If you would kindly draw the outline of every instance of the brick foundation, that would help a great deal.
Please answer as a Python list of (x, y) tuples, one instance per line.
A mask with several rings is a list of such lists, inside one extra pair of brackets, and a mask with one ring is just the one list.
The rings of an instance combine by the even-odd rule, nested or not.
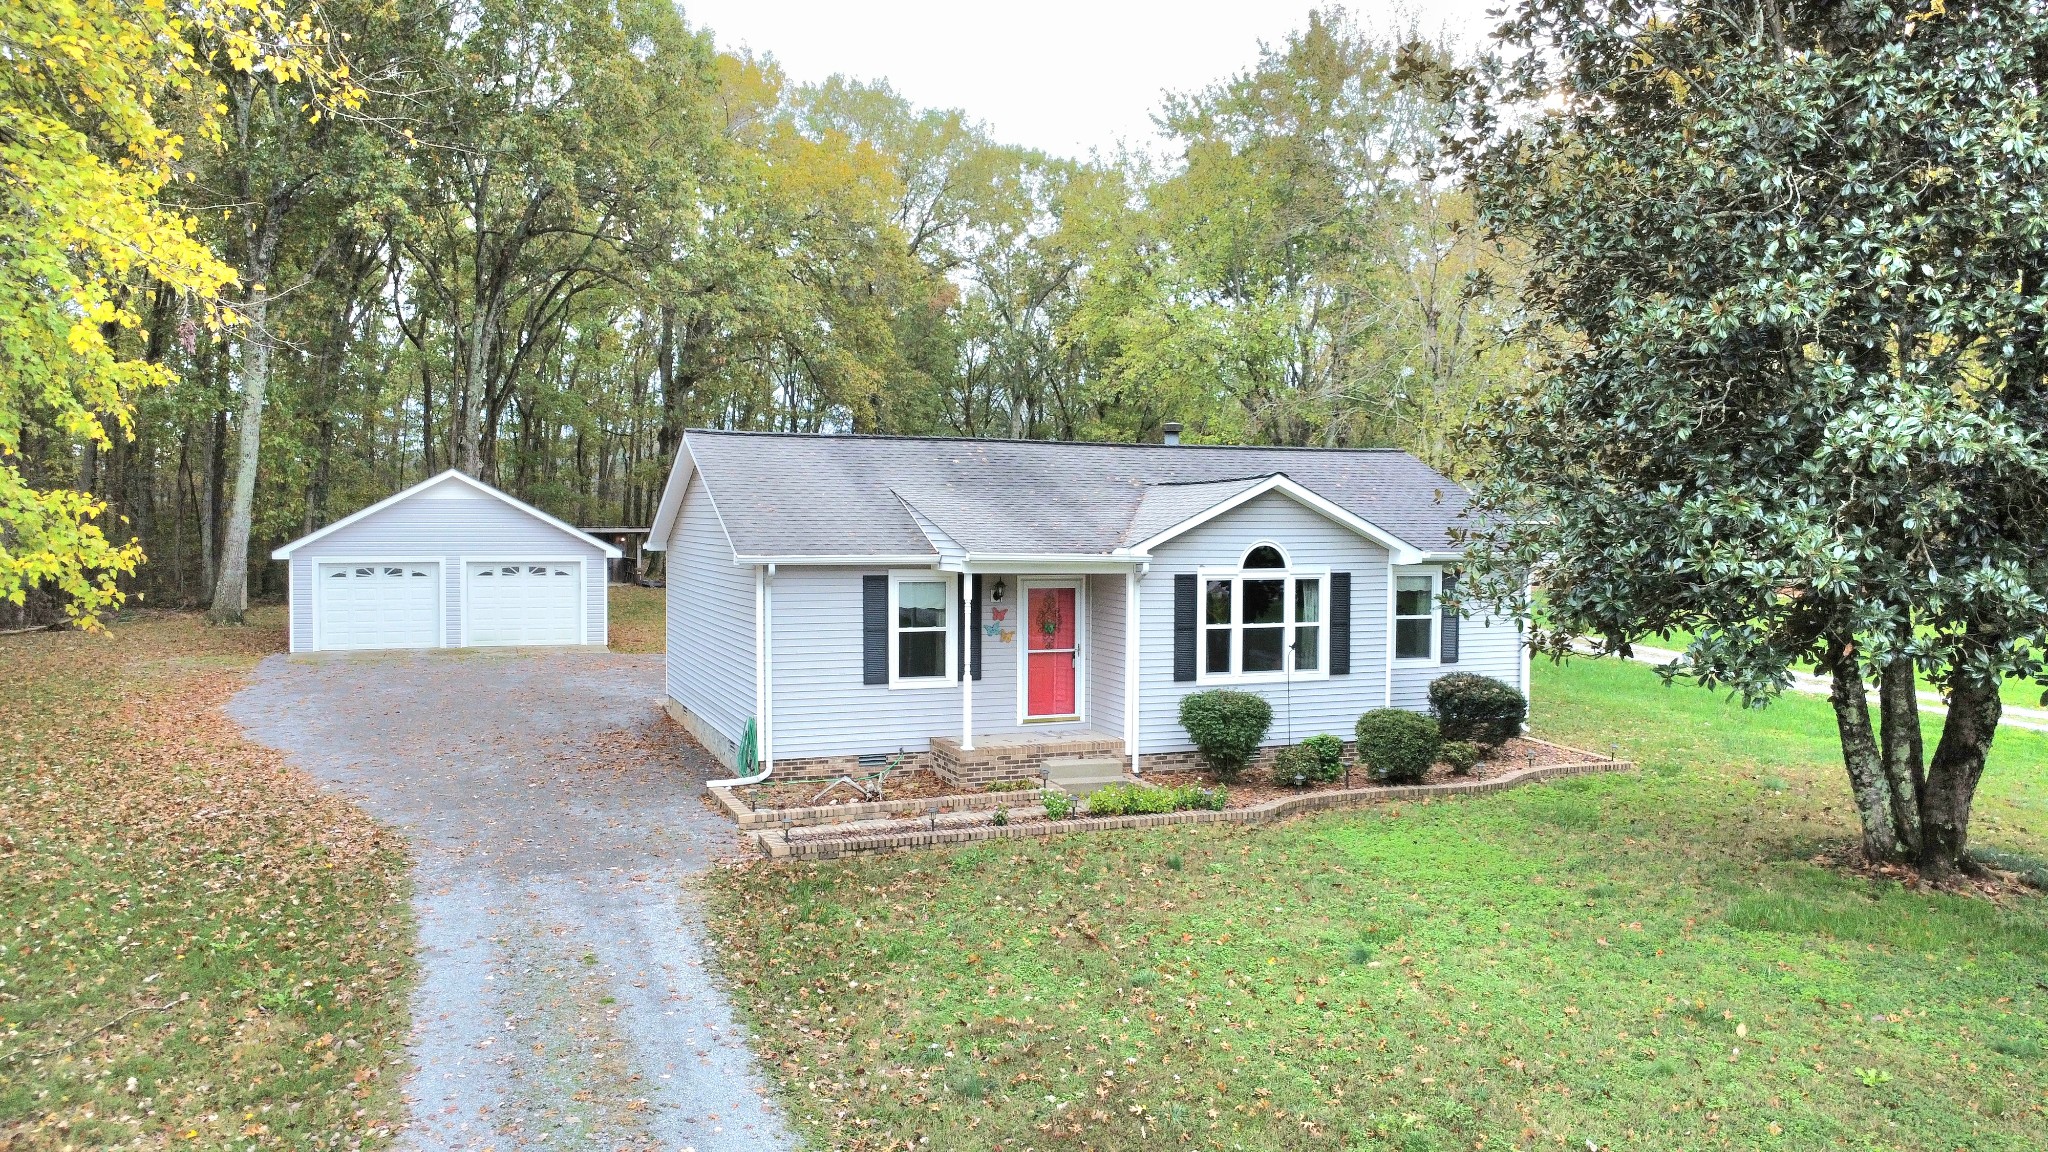
[(1050, 759), (1089, 758), (1120, 758), (1125, 754), (1122, 739), (1103, 736), (1086, 736), (1075, 738), (1055, 738), (1039, 741), (995, 740), (969, 751), (961, 749), (958, 740), (942, 737), (931, 738), (931, 768), (942, 778), (959, 785), (979, 786), (1002, 780), (1041, 778), (1043, 761)]
[[(897, 755), (892, 751), (878, 764), (863, 766), (858, 755), (818, 757), (776, 757), (773, 766), (773, 780), (780, 781), (803, 779), (829, 779), (844, 775), (851, 776), (872, 775), (881, 771)], [(925, 752), (904, 752), (902, 765), (895, 771), (906, 772), (931, 768), (932, 756)]]

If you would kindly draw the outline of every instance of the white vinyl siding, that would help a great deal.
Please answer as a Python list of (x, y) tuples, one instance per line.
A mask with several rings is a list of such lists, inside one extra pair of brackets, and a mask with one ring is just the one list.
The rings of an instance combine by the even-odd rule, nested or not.
[(684, 495), (667, 550), (666, 625), (666, 684), (668, 694), (736, 746), (755, 711), (755, 568), (734, 563), (733, 552), (702, 480), (693, 477)]
[[(1324, 733), (1350, 739), (1359, 714), (1384, 704), (1386, 697), (1386, 581), (1388, 554), (1383, 548), (1281, 494), (1273, 493), (1258, 498), (1155, 549), (1151, 569), (1141, 583), (1140, 741), (1144, 754), (1192, 749), (1177, 716), (1182, 697), (1211, 686), (1174, 680), (1174, 575), (1204, 568), (1236, 568), (1251, 546), (1265, 541), (1280, 544), (1294, 567), (1351, 574), (1351, 671), (1349, 675), (1282, 679), (1223, 686), (1264, 696), (1272, 706), (1275, 717), (1267, 739), (1273, 745)], [(1328, 635), (1319, 638), (1327, 653)], [(1327, 620), (1327, 598), (1321, 612)]]
[(1089, 576), (1086, 587), (1088, 623), (1086, 631), (1088, 643), (1087, 694), (1092, 728), (1122, 737), (1124, 730), (1125, 663), (1125, 575), (1119, 574)]
[(319, 564), (394, 557), (438, 561), (438, 602), (445, 617), (445, 644), (458, 647), (465, 642), (461, 634), (463, 578), (465, 559), (525, 556), (553, 558), (580, 557), (591, 575), (582, 582), (582, 610), (588, 644), (601, 645), (608, 641), (604, 555), (598, 547), (496, 497), (453, 479), (426, 487), (411, 496), (294, 550), (289, 557), (291, 590), (290, 621), (292, 651), (310, 651), (316, 647), (315, 594), (307, 595)]
[[(1456, 672), (1481, 674), (1517, 687), (1527, 696), (1528, 688), (1523, 681), (1525, 666), (1521, 651), (1524, 635), (1514, 619), (1467, 609), (1460, 617), (1459, 658), (1455, 664), (1442, 664), (1436, 659), (1394, 661), (1391, 706), (1425, 712), (1429, 707), (1427, 688), (1436, 677)], [(1396, 569), (1397, 574), (1435, 570), (1423, 569)], [(1434, 627), (1441, 633), (1440, 615)], [(1357, 598), (1354, 593), (1354, 615), (1357, 610)], [(1359, 654), (1354, 650), (1354, 666)]]
[[(782, 568), (775, 577), (773, 679), (776, 758), (924, 751), (934, 735), (958, 740), (962, 731), (962, 697), (957, 683), (931, 690), (903, 691), (863, 683), (862, 577), (881, 571), (869, 568)], [(974, 731), (977, 739), (1028, 733), (1051, 738), (1092, 732), (1121, 735), (1121, 626), (1103, 627), (1105, 588), (1114, 585), (1114, 603), (1120, 605), (1122, 576), (1092, 578), (1086, 586), (1088, 711), (1083, 721), (1019, 724), (1019, 653), (1023, 574), (1002, 574), (1007, 596), (1000, 605), (991, 599), (997, 575), (983, 574), (982, 625), (997, 624), (998, 636), (982, 635), (982, 679), (973, 684)], [(1102, 688), (1105, 664), (1118, 679), (1114, 689)], [(997, 608), (1005, 609), (1005, 620), (994, 619)]]

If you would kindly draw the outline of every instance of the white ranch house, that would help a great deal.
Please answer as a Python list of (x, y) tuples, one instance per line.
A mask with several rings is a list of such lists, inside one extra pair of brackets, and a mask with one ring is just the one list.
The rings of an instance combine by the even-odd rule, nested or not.
[(1528, 690), (1527, 652), (1518, 620), (1445, 611), (1438, 599), (1461, 553), (1450, 536), (1467, 503), (1460, 487), (1403, 452), (688, 432), (649, 533), (648, 548), (668, 552), (666, 692), (670, 713), (730, 765), (752, 725), (761, 771), (805, 775), (878, 765), (897, 753), (959, 781), (1035, 775), (1047, 758), (1123, 757), (1131, 770), (1190, 763), (1192, 746), (1177, 717), (1187, 693), (1225, 686), (1263, 694), (1274, 706), (1273, 745), (1328, 732), (1348, 739), (1359, 714), (1374, 707), (1426, 708), (1428, 683), (1451, 670), (1479, 672)]

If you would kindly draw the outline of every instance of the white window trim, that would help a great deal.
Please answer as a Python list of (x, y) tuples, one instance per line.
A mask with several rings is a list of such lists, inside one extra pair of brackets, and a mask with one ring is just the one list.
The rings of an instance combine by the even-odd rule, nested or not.
[[(1441, 619), (1442, 569), (1438, 567), (1393, 567), (1389, 584), (1389, 605), (1388, 638), (1390, 658), (1397, 664), (1414, 667), (1441, 664)], [(1398, 645), (1398, 622), (1403, 619), (1423, 619), (1422, 615), (1403, 617), (1398, 615), (1400, 578), (1422, 576), (1431, 578), (1430, 609), (1426, 617), (1431, 623), (1431, 644), (1428, 656), (1400, 656)]]
[[(436, 599), (438, 623), (438, 648), (448, 648), (447, 573), (443, 558), (414, 556), (311, 556), (309, 600), (312, 610), (310, 651), (330, 651), (323, 647), (324, 640), (320, 631), (320, 591), (319, 570), (322, 565), (371, 566), (413, 564), (435, 567), (434, 579), (440, 589)], [(377, 649), (332, 649), (331, 651), (382, 651)]]
[[(889, 572), (888, 619), (888, 656), (889, 688), (894, 689), (922, 689), (957, 687), (959, 592), (956, 575), (931, 569), (916, 570), (893, 570)], [(945, 620), (942, 628), (945, 638), (945, 655), (940, 676), (907, 678), (899, 675), (899, 586), (905, 582), (940, 583), (945, 587)]]
[[(1017, 724), (1024, 725), (1069, 724), (1086, 721), (1088, 714), (1088, 636), (1087, 583), (1085, 579), (1020, 579), (1017, 603), (1019, 616), (1016, 647), (1018, 652)], [(1035, 716), (1029, 714), (1029, 590), (1067, 588), (1075, 590), (1075, 712), (1069, 715)]]
[[(1289, 552), (1277, 542), (1262, 539), (1245, 548), (1244, 557), (1261, 547), (1273, 547), (1287, 563), (1287, 567), (1246, 569), (1241, 564), (1224, 567), (1197, 568), (1197, 612), (1196, 683), (1204, 685), (1262, 684), (1320, 680), (1329, 678), (1329, 567), (1295, 565)], [(1230, 580), (1232, 585), (1231, 658), (1231, 668), (1242, 669), (1244, 579), (1260, 580), (1285, 579), (1283, 667), (1280, 671), (1215, 673), (1208, 670), (1207, 633), (1222, 625), (1210, 625), (1207, 620), (1207, 584), (1213, 580)], [(1320, 629), (1316, 669), (1308, 671), (1291, 670), (1296, 625), (1294, 581), (1314, 579), (1319, 583), (1318, 601), (1321, 618), (1314, 624)]]
[[(471, 564), (556, 564), (577, 566), (578, 608), (578, 645), (589, 646), (590, 584), (589, 556), (581, 555), (479, 554), (459, 556), (456, 560), (456, 574), (460, 589), (460, 611), (461, 647), (474, 647), (470, 642), (471, 625), (470, 598)], [(480, 645), (484, 647), (515, 647), (520, 645)]]

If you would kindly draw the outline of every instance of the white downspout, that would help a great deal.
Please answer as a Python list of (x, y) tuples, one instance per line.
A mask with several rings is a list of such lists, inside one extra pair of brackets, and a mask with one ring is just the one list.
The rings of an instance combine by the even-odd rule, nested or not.
[(1140, 639), (1141, 612), (1140, 595), (1141, 577), (1150, 570), (1148, 562), (1126, 572), (1125, 687), (1125, 740), (1133, 778), (1141, 775), (1140, 752), (1140, 710), (1141, 698), (1140, 653), (1142, 649)]
[(772, 772), (772, 673), (769, 660), (772, 634), (772, 606), (771, 579), (775, 565), (756, 566), (756, 622), (755, 637), (757, 748), (757, 771), (754, 775), (706, 782), (708, 788), (727, 788), (751, 785), (766, 780)]
[[(973, 679), (970, 654), (972, 650), (973, 634), (958, 627), (952, 631), (965, 642), (956, 659), (962, 687), (962, 734), (961, 751), (974, 750), (972, 717), (973, 713)], [(979, 622), (971, 619), (971, 575), (964, 571), (959, 574), (961, 620), (970, 628), (979, 628)]]

